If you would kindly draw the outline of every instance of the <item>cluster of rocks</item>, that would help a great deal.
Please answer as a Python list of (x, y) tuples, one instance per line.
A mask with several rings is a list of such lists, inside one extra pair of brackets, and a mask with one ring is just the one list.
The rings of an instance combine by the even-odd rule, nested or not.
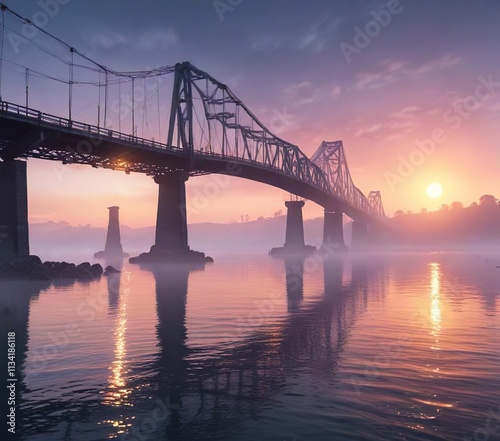
[(42, 262), (38, 256), (28, 256), (26, 257), (17, 257), (2, 261), (0, 261), (0, 278), (9, 279), (40, 280), (38, 281), (61, 279), (84, 280), (89, 280), (100, 277), (103, 273), (103, 267), (99, 264), (92, 265), (87, 262), (76, 265), (72, 263), (62, 262)]

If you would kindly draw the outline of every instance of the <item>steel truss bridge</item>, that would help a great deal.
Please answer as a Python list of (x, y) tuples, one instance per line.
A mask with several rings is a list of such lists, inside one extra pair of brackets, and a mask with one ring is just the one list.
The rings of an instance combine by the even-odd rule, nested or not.
[[(380, 193), (372, 190), (367, 197), (353, 184), (342, 141), (323, 142), (310, 159), (298, 147), (273, 134), (226, 85), (187, 62), (142, 72), (116, 72), (91, 60), (57, 38), (68, 54), (67, 59), (57, 55), (69, 70), (69, 79), (56, 78), (58, 82), (66, 84), (68, 88), (69, 106), (67, 119), (31, 107), (28, 102), (30, 75), (42, 79), (54, 79), (55, 72), (49, 75), (35, 69), (24, 67), (20, 60), (9, 62), (19, 71), (19, 66), (26, 71), (26, 101), (24, 106), (4, 100), (4, 93), (0, 102), (0, 159), (5, 160), (28, 157), (59, 161), (65, 164), (86, 164), (94, 167), (143, 173), (153, 176), (161, 175), (177, 170), (187, 171), (191, 175), (218, 173), (244, 178), (268, 184), (317, 203), (329, 211), (343, 212), (353, 219), (384, 221), (385, 216)], [(156, 118), (159, 136), (137, 136), (137, 106), (134, 102), (140, 80), (144, 84), (144, 104), (154, 96), (158, 99), (158, 114)], [(99, 90), (98, 125), (77, 121), (74, 117), (76, 87), (95, 85)], [(126, 116), (131, 120), (130, 133), (112, 129), (109, 122), (110, 102), (118, 96), (121, 101), (123, 85), (131, 85), (131, 104)], [(160, 104), (164, 105), (159, 78), (173, 77), (173, 87), (165, 116), (160, 115)], [(146, 82), (152, 78), (157, 80), (157, 90), (147, 97)], [(2, 13), (10, 12), (16, 20), (27, 25), (25, 20), (2, 4)], [(147, 126), (148, 111), (145, 104), (142, 117)], [(98, 75), (98, 82), (93, 84), (88, 75)], [(163, 143), (161, 123), (165, 121), (165, 134)], [(104, 107), (104, 125), (101, 124), (101, 107)], [(118, 127), (125, 118), (121, 113), (118, 117)], [(56, 38), (41, 29), (47, 38)], [(9, 59), (3, 59), (1, 65), (8, 65)], [(78, 55), (83, 61), (79, 63), (74, 61)], [(124, 107), (120, 101), (119, 112)]]

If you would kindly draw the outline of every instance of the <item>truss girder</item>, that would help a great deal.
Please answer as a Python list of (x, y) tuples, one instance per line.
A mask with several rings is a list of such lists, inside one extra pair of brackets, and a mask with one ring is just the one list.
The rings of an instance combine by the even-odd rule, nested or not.
[(317, 165), (325, 175), (330, 187), (330, 191), (337, 197), (345, 203), (364, 212), (377, 217), (384, 218), (384, 212), (380, 196), (380, 192), (371, 192), (370, 195), (378, 193), (378, 199), (374, 196), (367, 198), (354, 184), (350, 174), (342, 141), (335, 141), (331, 142), (323, 141), (310, 160)]

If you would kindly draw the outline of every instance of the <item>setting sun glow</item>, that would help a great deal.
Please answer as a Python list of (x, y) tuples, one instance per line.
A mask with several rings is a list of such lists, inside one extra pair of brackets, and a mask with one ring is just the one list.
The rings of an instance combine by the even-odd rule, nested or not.
[(435, 199), (441, 196), (442, 192), (442, 188), (440, 184), (438, 183), (432, 183), (430, 184), (429, 184), (426, 191), (428, 196), (431, 198)]

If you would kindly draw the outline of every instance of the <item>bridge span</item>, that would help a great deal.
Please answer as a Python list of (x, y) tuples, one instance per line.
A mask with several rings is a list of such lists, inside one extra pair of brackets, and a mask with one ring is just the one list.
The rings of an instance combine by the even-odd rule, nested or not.
[[(68, 117), (57, 116), (29, 106), (28, 75), (44, 73), (31, 66), (26, 68), (26, 93), (24, 106), (6, 101), (3, 93), (0, 100), (0, 179), (3, 189), (0, 195), (0, 254), (29, 254), (27, 234), (26, 158), (60, 161), (64, 164), (86, 164), (92, 167), (142, 173), (152, 176), (159, 187), (156, 240), (152, 250), (163, 255), (191, 253), (188, 245), (185, 182), (188, 178), (204, 174), (219, 173), (252, 180), (276, 187), (304, 199), (314, 202), (325, 208), (324, 242), (344, 248), (342, 212), (355, 222), (353, 242), (365, 246), (369, 232), (385, 227), (385, 217), (380, 192), (372, 191), (367, 197), (353, 184), (342, 141), (323, 142), (310, 159), (299, 148), (273, 134), (226, 85), (187, 62), (141, 72), (116, 72), (94, 61), (57, 39), (62, 48), (57, 57), (67, 49), (68, 56), (63, 62), (70, 70), (68, 79), (54, 77), (60, 71), (45, 76), (68, 85)], [(156, 96), (158, 104), (158, 137), (137, 135), (135, 98), (137, 94), (136, 83), (144, 83), (143, 135), (145, 135), (144, 120), (148, 115), (145, 102)], [(74, 103), (78, 87), (95, 85), (99, 90), (98, 115), (97, 125), (75, 119), (75, 114), (82, 110)], [(302, 200), (287, 202), (289, 221), (284, 250), (294, 252), (303, 251)], [(121, 114), (122, 104), (118, 105), (118, 131), (112, 128), (110, 97), (118, 85), (118, 96), (121, 101), (122, 87), (130, 86), (132, 103), (125, 116)], [(171, 78), (172, 86), (167, 114), (160, 115), (160, 104), (163, 100), (159, 79)], [(158, 86), (146, 100), (146, 80), (156, 79)], [(132, 119), (129, 133), (120, 130), (126, 118)], [(13, 53), (11, 63), (20, 66), (22, 62)], [(21, 17), (4, 6), (4, 12), (11, 12), (14, 18), (23, 21)], [(87, 76), (98, 74), (98, 82), (92, 83)], [(104, 89), (104, 103), (101, 102), (101, 89)], [(100, 116), (104, 106), (104, 119)], [(43, 30), (45, 36), (53, 37)]]

